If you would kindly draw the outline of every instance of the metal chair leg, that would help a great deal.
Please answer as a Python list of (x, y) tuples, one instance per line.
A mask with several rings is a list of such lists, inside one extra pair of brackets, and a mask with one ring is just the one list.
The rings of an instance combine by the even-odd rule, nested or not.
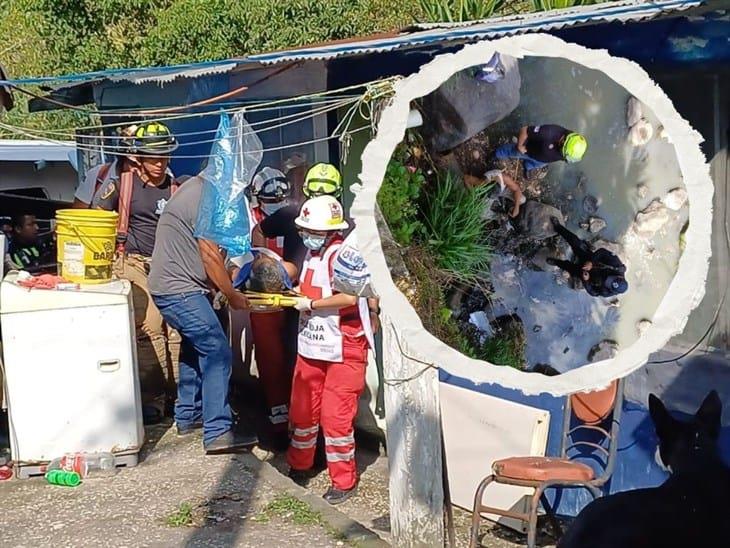
[(544, 486), (535, 487), (535, 491), (531, 498), (530, 504), (527, 537), (527, 548), (536, 548), (537, 524), (537, 513), (539, 506), (541, 497), (544, 490)]
[(478, 536), (480, 523), (481, 519), (480, 508), (482, 504), (483, 496), (485, 490), (488, 485), (494, 481), (494, 475), (489, 475), (479, 485), (475, 493), (472, 517), (471, 533), (469, 547), (474, 548), (478, 548)]
[(545, 509), (546, 515), (556, 537), (558, 540), (562, 535), (562, 528), (559, 523), (555, 514), (543, 490), (543, 492), (540, 497), (540, 501), (544, 509)]

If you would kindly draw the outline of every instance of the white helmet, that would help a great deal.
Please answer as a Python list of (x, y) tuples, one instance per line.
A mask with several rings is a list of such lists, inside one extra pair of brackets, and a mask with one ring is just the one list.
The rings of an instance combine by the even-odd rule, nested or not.
[(305, 201), (301, 208), (299, 216), (295, 219), (295, 223), (298, 227), (315, 231), (330, 231), (343, 230), (349, 227), (348, 223), (344, 219), (344, 215), (342, 206), (338, 200), (330, 195), (321, 195)]
[(290, 193), (290, 185), (284, 174), (279, 170), (269, 167), (265, 167), (257, 173), (252, 182), (252, 192), (258, 199), (263, 200), (277, 201), (282, 200), (288, 197)]

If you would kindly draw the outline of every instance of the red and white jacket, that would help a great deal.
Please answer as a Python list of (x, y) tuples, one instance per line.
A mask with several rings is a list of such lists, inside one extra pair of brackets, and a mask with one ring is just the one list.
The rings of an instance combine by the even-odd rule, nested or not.
[[(366, 298), (358, 298), (358, 304), (337, 310), (315, 310), (300, 313), (298, 343), (298, 353), (305, 358), (338, 363), (343, 361), (343, 338), (356, 338), (364, 335), (367, 339), (371, 349), (374, 349), (372, 327)], [(334, 260), (343, 240), (336, 240), (322, 251), (314, 253), (308, 250), (301, 270), (299, 290), (304, 295), (314, 300), (330, 297), (333, 293), (332, 284)]]

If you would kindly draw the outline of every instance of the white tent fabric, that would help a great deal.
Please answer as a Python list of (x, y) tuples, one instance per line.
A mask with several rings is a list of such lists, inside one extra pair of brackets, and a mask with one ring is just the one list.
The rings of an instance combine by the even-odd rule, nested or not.
[[(672, 336), (682, 331), (690, 312), (698, 305), (704, 295), (711, 251), (712, 198), (713, 186), (708, 166), (699, 146), (703, 138), (678, 113), (667, 96), (640, 66), (628, 60), (610, 56), (606, 51), (593, 50), (563, 41), (550, 35), (537, 34), (511, 37), (469, 45), (458, 52), (439, 56), (415, 74), (397, 83), (395, 96), (382, 115), (376, 138), (369, 143), (362, 156), (361, 186), (357, 190), (352, 210), (361, 251), (370, 269), (374, 287), (381, 297), (382, 309), (392, 320), (400, 339), (422, 359), (453, 375), (479, 383), (497, 384), (529, 394), (549, 393), (557, 396), (605, 387), (614, 379), (626, 376), (646, 363), (650, 354), (662, 348)], [(529, 373), (468, 358), (440, 341), (424, 329), (414, 309), (394, 284), (383, 255), (374, 213), (376, 196), (393, 150), (403, 138), (411, 101), (430, 93), (457, 71), (479, 64), (492, 56), (495, 51), (518, 58), (529, 56), (563, 58), (606, 74), (644, 104), (650, 105), (674, 145), (685, 186), (689, 196), (689, 227), (686, 233), (686, 249), (682, 255), (675, 275), (652, 319), (652, 324), (635, 343), (620, 350), (614, 358), (588, 364), (555, 377)]]

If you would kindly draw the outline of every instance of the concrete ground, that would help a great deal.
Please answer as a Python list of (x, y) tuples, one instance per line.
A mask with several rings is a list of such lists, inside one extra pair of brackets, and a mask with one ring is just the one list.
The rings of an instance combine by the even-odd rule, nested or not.
[[(345, 514), (375, 532), (383, 539), (392, 544), (390, 532), (390, 517), (388, 483), (388, 461), (382, 450), (371, 438), (364, 441), (359, 439), (356, 457), (360, 479), (357, 496), (337, 507)], [(484, 520), (480, 529), (480, 547), (485, 548), (514, 548), (524, 546), (526, 538), (511, 530)], [(458, 548), (467, 547), (469, 542), (471, 514), (458, 508), (453, 508), (455, 541)], [(316, 496), (321, 496), (330, 484), (326, 470), (321, 470), (307, 485), (307, 490)], [(263, 461), (269, 463), (282, 473), (286, 473), (287, 467), (284, 456), (256, 449), (253, 453)], [(556, 542), (545, 534), (541, 534), (538, 546), (552, 546)]]
[(345, 536), (362, 539), (358, 545), (378, 545), (368, 540), (368, 533), (337, 512), (324, 514), (307, 501), (306, 493), (251, 455), (204, 457), (200, 435), (178, 438), (169, 424), (148, 429), (148, 441), (144, 450), (144, 460), (137, 467), (122, 469), (112, 476), (89, 477), (77, 488), (51, 486), (41, 478), (0, 481), (0, 545), (16, 547), (99, 546), (112, 544), (118, 546), (207, 546), (234, 547), (285, 546), (300, 543), (311, 546), (334, 547), (349, 544)]
[[(0, 481), (0, 546), (19, 547), (95, 546), (112, 544), (119, 546), (253, 547), (304, 544), (315, 547), (360, 546), (385, 546), (390, 538), (387, 480), (387, 457), (363, 445), (357, 455), (361, 478), (358, 496), (333, 510), (320, 498), (328, 485), (327, 472), (322, 470), (304, 490), (285, 477), (286, 467), (283, 456), (256, 449), (253, 454), (209, 457), (203, 455), (201, 438), (197, 433), (180, 439), (168, 423), (147, 428), (147, 442), (139, 465), (110, 475), (89, 476), (77, 489), (48, 485), (43, 478)], [(480, 530), (481, 546), (489, 548), (511, 548), (524, 545), (523, 538), (505, 529), (485, 523)], [(455, 508), (456, 546), (468, 546), (469, 514)]]

